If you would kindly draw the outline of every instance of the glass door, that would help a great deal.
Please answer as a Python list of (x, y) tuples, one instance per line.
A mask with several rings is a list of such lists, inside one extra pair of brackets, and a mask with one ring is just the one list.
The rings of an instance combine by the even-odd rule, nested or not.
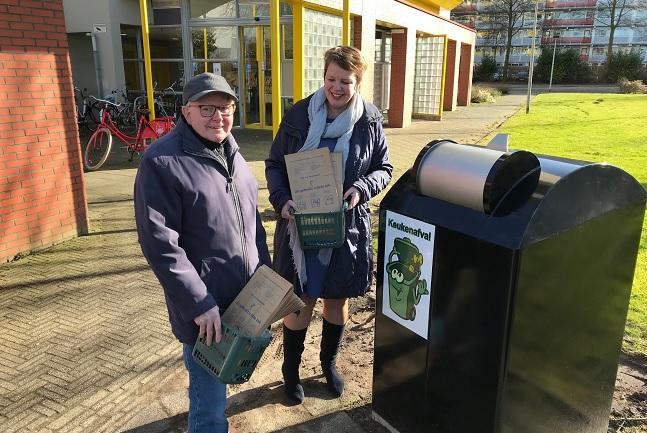
[(245, 65), (244, 74), (244, 92), (243, 96), (245, 115), (245, 127), (270, 129), (272, 124), (271, 95), (271, 68), (270, 45), (270, 30), (268, 26), (243, 27), (243, 53)]

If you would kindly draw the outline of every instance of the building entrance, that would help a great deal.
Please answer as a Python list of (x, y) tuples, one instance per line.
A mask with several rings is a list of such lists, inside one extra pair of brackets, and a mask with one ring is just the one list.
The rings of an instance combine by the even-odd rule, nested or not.
[(245, 127), (271, 129), (272, 121), (271, 90), (271, 65), (270, 30), (269, 26), (255, 26), (253, 27), (243, 27), (243, 57), (245, 66), (243, 74), (244, 84), (242, 88), (245, 114)]

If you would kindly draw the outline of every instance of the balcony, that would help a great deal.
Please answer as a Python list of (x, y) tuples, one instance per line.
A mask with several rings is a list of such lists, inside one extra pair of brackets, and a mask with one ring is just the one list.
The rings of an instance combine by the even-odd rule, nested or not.
[(545, 3), (545, 9), (551, 9), (574, 8), (595, 8), (597, 0), (547, 0)]
[[(587, 44), (591, 44), (591, 36), (585, 37), (561, 37), (557, 38), (557, 45), (568, 45)], [(550, 37), (542, 37), (541, 42), (542, 45), (551, 45), (555, 43), (554, 38)]]
[(589, 18), (573, 19), (547, 19), (543, 21), (544, 27), (564, 27), (587, 26), (593, 26), (594, 22), (594, 17)]

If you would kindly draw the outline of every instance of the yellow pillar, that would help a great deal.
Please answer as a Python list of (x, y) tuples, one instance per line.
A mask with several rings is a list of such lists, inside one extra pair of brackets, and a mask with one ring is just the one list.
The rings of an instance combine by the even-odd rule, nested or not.
[(293, 103), (295, 103), (303, 98), (304, 88), (304, 68), (303, 45), (303, 35), (304, 31), (303, 20), (304, 10), (303, 1), (299, 0), (295, 0), (292, 4), (293, 12)]
[(342, 44), (350, 47), (350, 15), (349, 0), (343, 0), (343, 13), (342, 20), (343, 18), (342, 33)]
[(271, 70), (272, 92), (272, 126), (273, 136), (276, 136), (282, 118), (281, 99), (281, 63), (280, 40), (279, 0), (270, 0), (270, 22), (271, 44)]
[(443, 112), (444, 99), (445, 89), (445, 79), (447, 66), (448, 44), (448, 39), (447, 35), (444, 35), (443, 54), (443, 61), (441, 78), (440, 101), (439, 114), (439, 119), (442, 120)]
[(266, 104), (265, 97), (266, 92), (265, 85), (266, 81), (265, 76), (265, 62), (270, 60), (265, 58), (264, 33), (263, 27), (258, 26), (255, 28), (256, 32), (256, 58), (258, 67), (257, 72), (257, 88), (259, 112), (259, 121), (262, 128), (266, 123), (266, 113), (265, 108)]
[(145, 79), (146, 83), (147, 102), (149, 109), (149, 120), (155, 120), (155, 111), (153, 90), (152, 75), (150, 51), (149, 40), (147, 7), (146, 0), (139, 0), (140, 8), (140, 13), (142, 33), (142, 42), (144, 53)]
[(204, 72), (208, 72), (208, 68), (207, 57), (208, 59), (207, 52), (208, 47), (207, 42), (207, 31), (205, 27), (203, 30), (203, 36), (204, 54), (204, 58), (205, 62), (204, 63)]

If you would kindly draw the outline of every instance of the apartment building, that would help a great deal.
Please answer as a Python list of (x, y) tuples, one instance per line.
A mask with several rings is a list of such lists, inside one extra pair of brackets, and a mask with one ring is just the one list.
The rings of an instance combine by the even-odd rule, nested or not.
[[(580, 54), (581, 58), (593, 67), (600, 66), (606, 61), (610, 32), (610, 11), (604, 8), (605, 1), (591, 0), (547, 0), (538, 2), (536, 45), (536, 59), (542, 47), (554, 47), (558, 49), (576, 49)], [(475, 55), (475, 64), (479, 64), (483, 56), (488, 55), (494, 57), (499, 65), (503, 65), (505, 60), (506, 38), (504, 33), (492, 17), (492, 0), (466, 0), (458, 7), (452, 11), (452, 19), (477, 31), (477, 37)], [(637, 50), (641, 53), (643, 64), (647, 64), (647, 0), (627, 0), (620, 22), (614, 33), (613, 49), (622, 51)], [(514, 27), (516, 32), (512, 40), (509, 64), (513, 77), (523, 78), (530, 60), (533, 27), (535, 20), (534, 3), (530, 3), (527, 11), (522, 14)]]

